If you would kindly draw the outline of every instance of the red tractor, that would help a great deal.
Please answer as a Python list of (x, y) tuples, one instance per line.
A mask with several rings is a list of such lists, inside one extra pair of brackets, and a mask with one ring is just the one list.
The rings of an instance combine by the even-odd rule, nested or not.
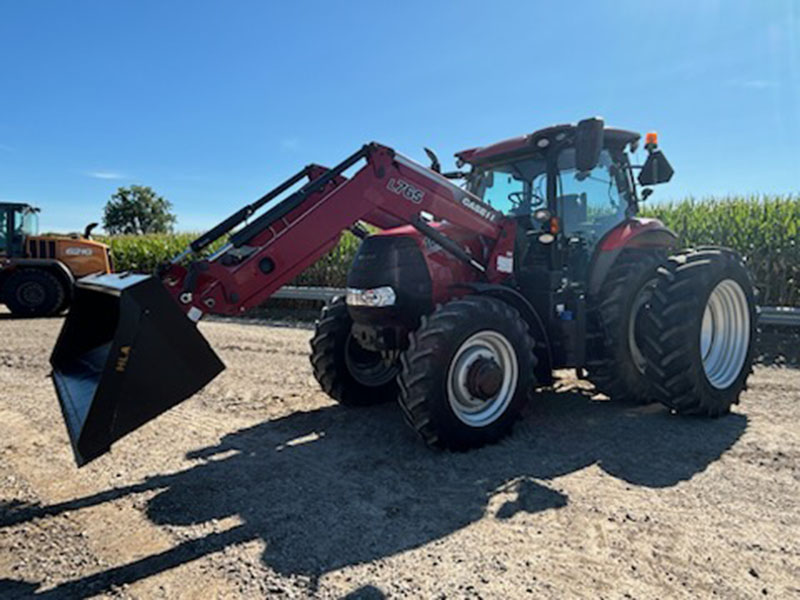
[[(386, 146), (371, 142), (332, 169), (312, 164), (204, 234), (154, 276), (127, 273), (86, 277), (77, 282), (74, 301), (52, 355), (53, 377), (78, 465), (105, 453), (116, 440), (196, 392), (225, 368), (195, 326), (204, 313), (236, 314), (258, 305), (333, 247), (347, 228), (363, 240), (349, 272), (347, 295), (324, 307), (311, 342), (313, 373), (326, 393), (344, 405), (365, 405), (396, 399), (410, 424), (430, 446), (467, 450), (506, 436), (532, 391), (552, 383), (554, 369), (577, 368), (614, 401), (639, 402), (659, 401), (678, 413), (719, 416), (737, 402), (751, 368), (756, 320), (753, 285), (740, 256), (721, 247), (676, 251), (676, 236), (657, 220), (637, 218), (638, 203), (674, 173), (651, 133), (646, 140), (647, 159), (642, 166), (630, 163), (641, 136), (634, 132), (604, 127), (602, 119), (592, 118), (457, 153), (457, 171), (442, 173), (437, 157), (427, 150), (433, 165), (425, 167)], [(228, 242), (210, 258), (190, 261), (191, 257), (225, 235)], [(362, 221), (380, 230), (370, 235)]]

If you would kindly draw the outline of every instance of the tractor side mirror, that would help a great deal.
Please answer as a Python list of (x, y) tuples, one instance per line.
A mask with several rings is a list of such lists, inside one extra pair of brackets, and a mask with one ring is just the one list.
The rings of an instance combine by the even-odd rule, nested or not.
[(587, 172), (592, 170), (598, 163), (603, 146), (604, 136), (604, 122), (602, 118), (596, 117), (581, 120), (577, 125), (575, 137), (575, 154), (576, 170), (579, 172)]
[(666, 158), (660, 150), (657, 149), (650, 152), (638, 176), (639, 183), (644, 186), (654, 185), (668, 182), (673, 175), (674, 171)]

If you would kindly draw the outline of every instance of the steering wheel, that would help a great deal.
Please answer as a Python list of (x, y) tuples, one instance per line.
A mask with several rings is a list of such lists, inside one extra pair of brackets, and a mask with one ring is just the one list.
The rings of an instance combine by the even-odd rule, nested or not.
[(516, 191), (508, 194), (508, 200), (512, 202), (516, 207), (520, 206), (523, 202), (525, 198), (524, 196), (524, 192), (520, 191)]
[[(520, 207), (523, 203), (525, 199), (525, 193), (522, 191), (516, 191), (508, 194), (508, 198), (515, 206), (515, 208)], [(544, 203), (544, 199), (540, 197), (535, 193), (531, 193), (531, 208), (538, 207)]]

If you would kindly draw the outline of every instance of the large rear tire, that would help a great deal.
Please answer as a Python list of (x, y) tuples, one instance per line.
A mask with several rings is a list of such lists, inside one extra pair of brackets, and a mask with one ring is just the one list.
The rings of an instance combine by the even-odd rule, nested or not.
[(631, 250), (623, 252), (614, 263), (593, 302), (590, 325), (589, 361), (587, 365), (588, 378), (598, 390), (616, 401), (631, 404), (645, 404), (656, 400), (652, 382), (645, 374), (646, 361), (640, 348), (638, 327), (642, 310), (648, 303), (657, 279), (657, 267), (665, 262), (666, 256), (660, 253)]
[(647, 362), (647, 375), (652, 379), (658, 400), (677, 413), (716, 417), (728, 413), (732, 404), (737, 403), (752, 370), (757, 322), (754, 286), (741, 257), (730, 250), (715, 248), (703, 248), (685, 252), (672, 257), (659, 271), (659, 279), (642, 322), (642, 346)]
[(535, 384), (534, 369), (536, 365), (533, 340), (527, 324), (514, 308), (498, 299), (478, 296), (467, 296), (440, 307), (430, 316), (423, 317), (420, 328), (411, 334), (409, 347), (402, 355), (399, 401), (408, 422), (428, 445), (462, 451), (498, 441), (509, 432)]
[(397, 375), (400, 369), (397, 361), (388, 361), (379, 353), (370, 351), (362, 347), (351, 334), (352, 321), (343, 298), (336, 298), (322, 309), (320, 319), (316, 322), (314, 335), (311, 341), (311, 362), (315, 378), (326, 393), (340, 404), (352, 406), (365, 406), (393, 400), (397, 397)]
[(61, 280), (51, 273), (43, 269), (28, 268), (18, 270), (10, 275), (3, 286), (3, 300), (12, 314), (21, 317), (35, 317), (50, 316), (59, 312), (67, 300), (67, 291)]

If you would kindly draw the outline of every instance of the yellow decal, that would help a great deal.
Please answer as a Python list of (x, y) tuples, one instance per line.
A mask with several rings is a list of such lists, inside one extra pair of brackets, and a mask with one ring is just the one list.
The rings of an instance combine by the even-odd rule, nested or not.
[(116, 363), (116, 372), (124, 372), (129, 358), (131, 346), (122, 346)]

